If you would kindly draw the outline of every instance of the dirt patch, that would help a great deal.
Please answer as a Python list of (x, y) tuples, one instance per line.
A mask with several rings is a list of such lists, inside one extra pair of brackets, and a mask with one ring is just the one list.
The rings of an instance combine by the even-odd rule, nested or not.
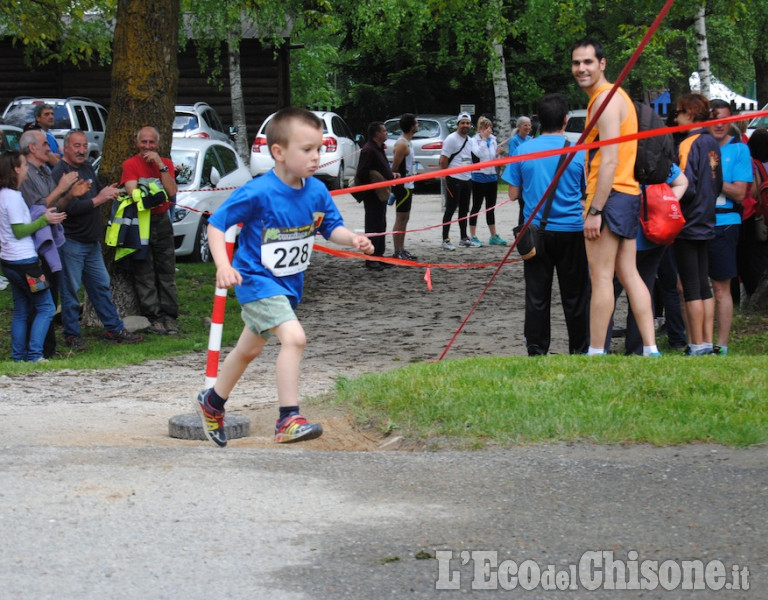
[[(440, 234), (441, 202), (438, 195), (416, 195), (406, 245), (424, 264), (398, 266), (380, 272), (364, 269), (364, 260), (335, 257), (316, 250), (306, 277), (305, 297), (297, 312), (309, 339), (301, 371), (300, 396), (305, 399), (332, 392), (337, 378), (398, 368), (411, 362), (436, 360), (446, 349), (454, 333), (476, 303), (475, 309), (445, 358), (526, 354), (523, 338), (524, 292), (521, 263), (506, 264), (492, 284), (488, 285), (498, 262), (507, 254), (507, 247), (489, 246), (445, 252), (440, 249)], [(169, 445), (204, 443), (169, 438), (167, 428), (169, 417), (194, 411), (192, 402), (204, 382), (205, 353), (196, 353), (118, 369), (85, 371), (48, 371), (17, 377), (0, 377), (0, 413), (15, 424), (7, 430), (6, 443), (70, 445)], [(274, 447), (272, 436), (277, 412), (273, 369), (279, 346), (273, 341), (250, 367), (230, 398), (229, 408), (251, 418), (251, 437), (232, 441), (232, 447)], [(348, 414), (328, 403), (313, 403), (304, 407), (305, 415), (325, 426), (324, 436), (300, 446), (307, 449), (354, 450), (409, 448), (408, 442), (393, 442), (376, 431), (359, 429)], [(552, 352), (567, 352), (567, 340), (560, 302), (555, 294), (552, 317), (553, 329)], [(345, 194), (336, 199), (349, 228), (363, 231), (363, 208)], [(509, 235), (517, 219), (517, 207), (506, 203), (497, 210), (499, 233)], [(482, 216), (477, 231), (481, 238), (489, 237)], [(428, 268), (433, 288), (429, 291), (425, 278)], [(454, 239), (458, 241), (458, 226), (451, 227)], [(225, 327), (241, 327), (241, 323), (225, 323)]]

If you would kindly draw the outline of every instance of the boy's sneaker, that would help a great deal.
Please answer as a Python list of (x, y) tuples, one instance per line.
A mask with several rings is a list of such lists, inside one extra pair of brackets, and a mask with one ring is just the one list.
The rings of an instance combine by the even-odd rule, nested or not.
[(220, 447), (227, 446), (227, 441), (224, 426), (224, 421), (225, 411), (215, 409), (209, 405), (208, 399), (211, 389), (209, 388), (199, 393), (195, 404), (195, 408), (201, 420), (204, 433), (209, 440)]
[(468, 238), (466, 237), (461, 239), (459, 245), (462, 247), (472, 247), (472, 241)]
[(489, 241), (489, 245), (492, 245), (507, 246), (507, 242), (498, 235), (492, 235)]
[(144, 340), (140, 335), (128, 332), (125, 328), (122, 331), (118, 332), (105, 331), (105, 336), (108, 341), (112, 341), (118, 343), (122, 343), (131, 344), (141, 342)]
[(728, 349), (717, 345), (714, 345), (712, 350), (712, 354), (722, 356), (724, 356), (728, 354)]
[(278, 443), (290, 443), (294, 442), (314, 439), (322, 435), (323, 429), (321, 425), (308, 423), (306, 419), (299, 414), (294, 414), (276, 422), (275, 431), (275, 441)]
[(482, 247), (483, 245), (483, 243), (476, 237), (472, 237), (471, 240), (470, 240), (473, 247)]
[(454, 251), (455, 249), (454, 245), (451, 242), (449, 238), (447, 238), (442, 242), (442, 246), (441, 246), (444, 251)]

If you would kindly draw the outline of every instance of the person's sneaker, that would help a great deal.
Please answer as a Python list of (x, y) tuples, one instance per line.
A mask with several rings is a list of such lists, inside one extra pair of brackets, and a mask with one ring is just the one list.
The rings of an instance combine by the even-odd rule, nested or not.
[(462, 238), (458, 244), (462, 247), (472, 247), (472, 241), (468, 238)]
[(442, 243), (442, 246), (441, 246), (444, 251), (454, 251), (455, 249), (454, 245), (451, 243), (450, 239), (446, 238)]
[(177, 322), (173, 317), (166, 316), (163, 320), (163, 323), (165, 331), (168, 335), (179, 335), (179, 330)]
[(405, 258), (403, 259), (414, 261), (418, 259), (418, 257), (407, 250), (403, 249), (402, 251), (401, 249), (400, 255)]
[(662, 356), (661, 352), (657, 352), (652, 352), (647, 355), (649, 357), (660, 357)]
[(470, 240), (473, 247), (482, 247), (483, 245), (483, 243), (476, 237), (472, 237), (471, 240)]
[(150, 324), (149, 331), (154, 334), (162, 335), (166, 335), (167, 332), (164, 324), (162, 320), (159, 319)]
[(308, 423), (304, 417), (299, 414), (294, 414), (276, 422), (275, 431), (275, 441), (278, 443), (290, 443), (294, 442), (314, 439), (322, 435), (323, 429), (321, 425)]
[(199, 393), (195, 402), (195, 408), (201, 420), (204, 433), (208, 440), (220, 447), (227, 446), (227, 441), (224, 426), (224, 421), (225, 411), (213, 408), (207, 401), (211, 391), (211, 387)]
[(66, 346), (72, 350), (77, 351), (83, 351), (87, 350), (87, 347), (80, 336), (65, 336), (64, 342)]
[(139, 335), (129, 332), (125, 329), (121, 330), (123, 331), (117, 332), (105, 331), (105, 336), (108, 341), (112, 341), (118, 343), (132, 344), (135, 343), (142, 342), (143, 338)]
[(498, 235), (494, 235), (490, 237), (489, 241), (489, 245), (492, 245), (507, 246), (507, 241), (503, 239)]
[(728, 354), (728, 350), (727, 349), (717, 345), (714, 345), (712, 350), (712, 354), (720, 356), (724, 356)]

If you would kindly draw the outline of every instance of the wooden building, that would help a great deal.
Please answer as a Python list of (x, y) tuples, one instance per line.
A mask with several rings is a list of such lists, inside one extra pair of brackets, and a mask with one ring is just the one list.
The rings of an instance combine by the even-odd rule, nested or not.
[[(66, 98), (72, 96), (83, 96), (101, 104), (109, 110), (111, 77), (111, 66), (94, 64), (48, 64), (38, 68), (30, 68), (26, 66), (21, 45), (14, 46), (9, 38), (0, 39), (0, 115), (12, 98), (19, 96)], [(273, 48), (263, 48), (257, 39), (244, 39), (241, 43), (241, 69), (246, 116), (248, 127), (247, 138), (250, 143), (264, 119), (274, 111), (290, 104), (289, 53), (288, 44), (283, 45), (275, 58)], [(190, 42), (178, 58), (179, 76), (177, 104), (193, 104), (200, 101), (206, 102), (215, 108), (225, 125), (230, 125), (232, 112), (229, 93), (227, 63), (222, 66), (222, 89), (207, 82), (207, 74), (201, 72), (195, 45)], [(226, 61), (226, 51), (221, 54)]]

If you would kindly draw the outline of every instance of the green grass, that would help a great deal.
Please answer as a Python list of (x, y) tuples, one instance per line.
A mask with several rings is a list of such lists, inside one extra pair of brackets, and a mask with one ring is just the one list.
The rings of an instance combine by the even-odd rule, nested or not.
[[(363, 424), (400, 435), (431, 448), (450, 447), (471, 448), (547, 442), (589, 441), (597, 443), (648, 443), (658, 445), (709, 442), (742, 447), (766, 442), (768, 438), (768, 316), (746, 314), (735, 317), (728, 357), (684, 357), (669, 351), (660, 359), (614, 356), (592, 359), (583, 356), (505, 357), (454, 360), (410, 365), (398, 370), (338, 381), (336, 397), (313, 400), (343, 405)], [(0, 374), (17, 375), (39, 370), (108, 368), (207, 349), (209, 328), (205, 320), (210, 317), (214, 292), (214, 266), (180, 262), (177, 280), (182, 310), (179, 337), (149, 335), (143, 344), (116, 347), (102, 339), (101, 329), (84, 329), (88, 352), (54, 360), (42, 366), (11, 362), (9, 332), (12, 305), (9, 291), (0, 292), (0, 358)], [(239, 306), (233, 299), (227, 302), (226, 324), (238, 323), (224, 329), (222, 346), (233, 345), (240, 331)]]
[(437, 363), (413, 365), (388, 373), (339, 380), (336, 400), (352, 409), (360, 422), (388, 432), (394, 430), (412, 440), (421, 440), (431, 447), (452, 446), (475, 448), (490, 444), (502, 445), (550, 442), (589, 441), (599, 443), (648, 443), (657, 445), (678, 444), (699, 441), (741, 446), (763, 443), (768, 436), (768, 401), (764, 392), (768, 383), (765, 356), (698, 357), (666, 356), (659, 359), (613, 356), (598, 359), (561, 355), (533, 359), (517, 357), (448, 360)]
[[(133, 345), (120, 345), (118, 350), (114, 344), (104, 340), (102, 328), (82, 328), (83, 338), (89, 349), (82, 354), (68, 353), (64, 344), (60, 328), (57, 332), (58, 349), (66, 355), (61, 358), (57, 358), (43, 365), (13, 362), (10, 358), (10, 326), (12, 314), (12, 300), (10, 290), (0, 291), (0, 374), (12, 375), (41, 370), (110, 368), (139, 363), (145, 360), (184, 354), (197, 351), (206, 352), (208, 347), (209, 325), (204, 321), (211, 316), (215, 287), (215, 266), (211, 263), (207, 264), (179, 262), (178, 266), (177, 283), (181, 313), (178, 321), (181, 329), (180, 336), (160, 336), (144, 333), (144, 343)], [(230, 298), (227, 303), (222, 345), (233, 345), (241, 331), (240, 308), (234, 297), (234, 293), (230, 290)]]

